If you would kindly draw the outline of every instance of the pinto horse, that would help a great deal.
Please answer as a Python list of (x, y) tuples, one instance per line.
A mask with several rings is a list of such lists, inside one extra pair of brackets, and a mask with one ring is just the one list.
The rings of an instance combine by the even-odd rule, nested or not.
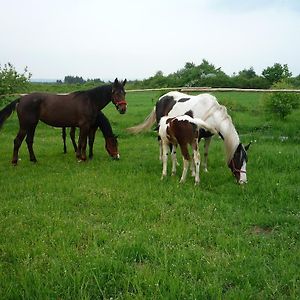
[(193, 118), (188, 115), (179, 116), (171, 118), (167, 116), (163, 116), (160, 120), (158, 133), (161, 140), (163, 169), (161, 180), (167, 175), (167, 168), (168, 150), (171, 149), (172, 165), (172, 175), (176, 174), (177, 159), (176, 158), (176, 149), (179, 144), (183, 158), (183, 169), (180, 181), (181, 183), (185, 182), (190, 160), (190, 155), (188, 149), (188, 145), (191, 145), (193, 152), (192, 164), (191, 166), (192, 174), (195, 178), (195, 185), (200, 183), (199, 171), (200, 167), (200, 154), (198, 148), (198, 141), (200, 129), (204, 129), (212, 134), (217, 134), (216, 130), (199, 118)]
[(35, 130), (37, 125), (40, 120), (48, 125), (56, 127), (80, 127), (78, 147), (76, 153), (77, 160), (86, 160), (86, 155), (87, 137), (93, 125), (95, 124), (98, 112), (110, 102), (113, 102), (117, 110), (122, 114), (126, 113), (127, 104), (125, 100), (125, 92), (124, 87), (126, 80), (120, 83), (116, 77), (113, 84), (101, 86), (90, 90), (74, 92), (67, 95), (59, 95), (44, 93), (34, 93), (26, 95), (12, 102), (3, 109), (0, 113), (0, 128), (8, 117), (16, 110), (19, 118), (19, 131), (14, 141), (14, 146), (12, 164), (16, 165), (18, 161), (18, 155), (19, 149), (25, 137), (30, 157), (30, 161), (37, 162), (33, 149), (33, 143)]
[[(95, 124), (92, 127), (90, 131), (88, 136), (89, 152), (89, 158), (92, 159), (93, 155), (93, 147), (95, 136), (96, 131), (99, 127), (105, 139), (105, 147), (108, 153), (111, 157), (115, 159), (119, 159), (120, 157), (118, 149), (118, 145), (117, 138), (114, 134), (111, 126), (109, 121), (102, 111), (99, 111), (97, 117)], [(77, 145), (75, 139), (75, 135), (76, 127), (71, 127), (70, 131), (70, 135), (71, 139), (75, 152), (77, 151)], [(62, 135), (64, 146), (64, 153), (68, 152), (67, 151), (66, 144), (66, 127), (62, 127)]]
[[(244, 146), (241, 143), (237, 132), (228, 113), (226, 108), (218, 103), (217, 99), (213, 96), (209, 94), (201, 94), (194, 96), (178, 92), (170, 92), (160, 97), (151, 113), (146, 118), (143, 123), (127, 129), (133, 133), (138, 133), (150, 129), (155, 122), (159, 124), (161, 117), (165, 116), (172, 117), (188, 114), (195, 118), (200, 118), (212, 127), (216, 129), (218, 133), (224, 142), (226, 153), (226, 159), (228, 167), (230, 168), (238, 183), (242, 184), (247, 182), (246, 170), (247, 156), (247, 151), (250, 145)], [(203, 137), (205, 140), (204, 167), (207, 172), (207, 165), (208, 151), (212, 135), (212, 134), (202, 129), (201, 128), (199, 135), (199, 142)]]

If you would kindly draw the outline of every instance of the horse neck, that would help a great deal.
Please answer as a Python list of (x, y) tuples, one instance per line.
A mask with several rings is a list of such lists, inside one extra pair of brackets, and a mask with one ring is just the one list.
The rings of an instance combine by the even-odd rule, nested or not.
[(108, 120), (103, 113), (100, 112), (97, 117), (97, 125), (102, 132), (104, 137), (106, 138), (115, 136), (113, 134), (112, 128)]
[(237, 132), (232, 122), (231, 118), (227, 113), (227, 109), (223, 106), (219, 106), (218, 108), (213, 115), (214, 115), (215, 125), (216, 130), (220, 133), (224, 141), (225, 148), (226, 152), (226, 157), (228, 163), (232, 158), (240, 142), (240, 140)]
[(103, 108), (111, 101), (112, 97), (112, 86), (110, 85), (105, 85), (107, 86), (102, 86), (89, 90), (88, 93), (89, 94), (91, 99), (95, 102), (98, 109), (102, 109)]
[(240, 143), (240, 140), (237, 132), (230, 118), (225, 119), (220, 125), (220, 129), (219, 131), (222, 135), (224, 139), (224, 141), (226, 153), (227, 163), (231, 160), (233, 156), (235, 151)]

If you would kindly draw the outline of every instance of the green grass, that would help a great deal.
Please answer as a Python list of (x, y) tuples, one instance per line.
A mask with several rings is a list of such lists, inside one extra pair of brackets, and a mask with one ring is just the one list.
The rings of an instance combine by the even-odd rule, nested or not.
[(179, 184), (180, 165), (177, 177), (169, 177), (164, 181), (160, 180), (161, 170), (155, 133), (151, 132), (135, 136), (129, 135), (125, 128), (141, 122), (151, 110), (157, 98), (158, 93), (149, 92), (145, 93), (128, 93), (128, 113), (120, 116), (112, 105), (104, 110), (119, 138), (120, 161), (111, 161), (104, 149), (103, 139), (100, 134), (96, 137), (93, 160), (86, 163), (77, 163), (69, 140), (68, 154), (62, 154), (61, 131), (42, 124), (37, 127), (34, 148), (38, 161), (37, 165), (29, 162), (26, 144), (22, 145), (19, 164), (16, 168), (10, 165), (13, 141), (18, 128), (16, 115), (12, 116), (5, 124), (0, 133), (0, 184), (1, 188), (0, 227), (0, 299), (204, 299), (208, 298), (243, 299), (251, 298), (258, 299), (298, 299), (300, 294), (299, 207), (300, 199), (299, 110), (289, 116), (286, 122), (266, 119), (261, 109), (261, 94), (229, 93), (217, 94), (220, 102), (226, 104), (243, 142), (255, 141), (250, 148), (247, 168), (248, 184), (242, 187), (237, 185), (226, 166), (222, 141), (216, 137), (212, 143), (209, 158), (209, 174), (201, 173), (201, 184), (196, 188), (190, 175), (184, 185)]

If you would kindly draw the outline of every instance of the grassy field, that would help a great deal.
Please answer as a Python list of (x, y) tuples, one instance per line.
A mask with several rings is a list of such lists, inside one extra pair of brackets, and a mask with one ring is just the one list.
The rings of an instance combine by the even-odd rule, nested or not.
[(160, 180), (161, 171), (155, 132), (150, 132), (136, 136), (128, 135), (125, 128), (141, 122), (151, 110), (159, 94), (152, 92), (138, 93), (128, 93), (128, 113), (120, 116), (112, 105), (104, 109), (119, 139), (120, 161), (112, 161), (105, 151), (101, 133), (96, 137), (93, 160), (85, 163), (77, 163), (69, 140), (69, 152), (64, 156), (61, 138), (61, 131), (42, 124), (37, 127), (34, 147), (38, 164), (29, 162), (26, 144), (22, 145), (18, 167), (10, 166), (13, 142), (18, 126), (15, 113), (5, 124), (0, 133), (0, 233), (0, 299), (224, 299), (299, 299), (300, 295), (300, 209), (300, 164), (299, 129), (300, 111), (295, 112), (284, 122), (266, 118), (261, 109), (262, 94), (228, 93), (215, 94), (226, 105), (243, 142), (247, 143), (252, 140), (247, 167), (248, 185), (238, 186), (226, 165), (222, 139), (214, 138), (211, 146), (209, 160), (209, 173), (201, 173), (201, 183), (196, 188), (190, 175), (184, 185), (179, 184), (180, 165), (177, 177), (169, 177), (164, 181)]

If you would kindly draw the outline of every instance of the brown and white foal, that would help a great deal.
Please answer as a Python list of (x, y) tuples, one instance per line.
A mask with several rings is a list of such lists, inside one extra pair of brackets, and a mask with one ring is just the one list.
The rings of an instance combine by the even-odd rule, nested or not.
[(216, 135), (217, 131), (201, 119), (199, 118), (193, 118), (188, 115), (179, 116), (171, 118), (167, 116), (162, 117), (159, 124), (159, 136), (161, 140), (161, 148), (162, 150), (161, 157), (163, 165), (162, 175), (161, 180), (167, 175), (167, 161), (169, 148), (171, 149), (172, 165), (172, 175), (176, 174), (176, 167), (177, 163), (176, 156), (176, 146), (179, 144), (183, 158), (183, 169), (180, 183), (185, 182), (190, 160), (190, 155), (188, 149), (188, 145), (191, 145), (193, 152), (193, 156), (191, 168), (192, 174), (195, 178), (195, 185), (200, 183), (199, 171), (200, 169), (200, 154), (198, 148), (198, 142), (199, 130), (202, 128)]

